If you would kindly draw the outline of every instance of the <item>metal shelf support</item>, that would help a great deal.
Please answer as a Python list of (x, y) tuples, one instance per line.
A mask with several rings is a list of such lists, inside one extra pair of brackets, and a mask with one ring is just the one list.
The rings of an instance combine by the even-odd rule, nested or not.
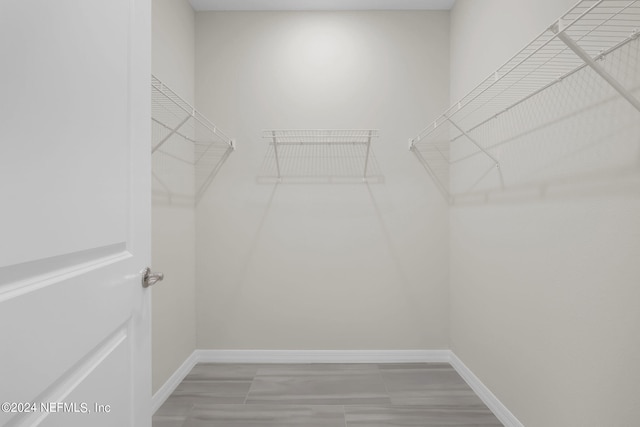
[[(154, 76), (151, 76), (151, 109), (153, 177), (161, 189), (160, 193), (170, 201), (175, 195), (185, 199), (198, 201), (232, 151), (236, 148), (234, 141), (221, 131), (201, 113)], [(181, 178), (175, 180), (176, 162), (179, 162)]]
[(263, 131), (262, 136), (273, 148), (270, 166), (275, 168), (275, 173), (270, 171), (269, 178), (276, 178), (280, 183), (284, 180), (325, 180), (329, 182), (344, 181), (355, 179), (371, 182), (370, 180), (382, 178), (376, 172), (378, 168), (373, 153), (372, 143), (374, 138), (378, 137), (379, 131), (371, 129), (272, 129)]
[[(619, 102), (625, 107), (611, 127), (626, 123), (629, 129), (634, 129), (640, 107), (640, 62), (636, 59), (640, 48), (640, 0), (581, 0), (458, 101), (453, 104), (409, 141), (409, 148), (449, 196), (468, 194), (475, 188), (507, 189), (518, 182), (540, 178), (544, 173), (560, 175), (568, 171), (559, 172), (544, 162), (559, 154), (558, 144), (576, 147), (594, 138), (616, 142), (614, 128), (607, 134), (594, 115), (607, 105)], [(468, 162), (470, 172), (481, 175), (476, 182), (466, 182), (474, 177), (454, 173), (455, 180), (450, 179), (451, 168), (460, 168), (463, 161)], [(476, 163), (476, 155), (490, 158), (496, 164), (491, 173), (482, 173), (483, 163)], [(538, 152), (534, 146), (526, 146), (535, 154), (531, 157), (516, 148), (537, 142), (541, 145)], [(596, 167), (574, 161), (569, 168)], [(545, 151), (546, 143), (557, 139), (557, 144)], [(451, 143), (463, 141), (474, 147), (455, 144), (452, 149)], [(581, 115), (586, 120), (576, 127)], [(513, 162), (526, 158), (522, 165)], [(585, 129), (593, 124), (593, 133)], [(613, 162), (613, 156), (602, 160)], [(497, 148), (503, 146), (498, 157)], [(482, 185), (476, 185), (486, 178)]]
[(281, 172), (279, 159), (277, 145), (276, 132), (272, 131), (272, 141), (274, 149), (274, 152), (277, 170), (278, 179), (281, 179), (282, 175)]
[(608, 83), (637, 110), (640, 112), (640, 101), (636, 98), (612, 76), (606, 70), (593, 60), (591, 56), (583, 49), (567, 34), (561, 29), (561, 21), (557, 21), (550, 29), (579, 57), (594, 71)]

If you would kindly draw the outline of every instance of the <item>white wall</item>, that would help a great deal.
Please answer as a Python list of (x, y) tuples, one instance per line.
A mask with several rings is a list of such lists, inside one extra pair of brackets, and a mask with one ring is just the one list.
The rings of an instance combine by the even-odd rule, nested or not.
[[(449, 45), (448, 12), (199, 12), (196, 17), (196, 101), (199, 109), (239, 142), (237, 147), (197, 207), (197, 323), (198, 349), (439, 349), (448, 347), (448, 207), (421, 167), (407, 150), (407, 140), (448, 103)], [(374, 152), (386, 181), (382, 184), (259, 184), (257, 179), (268, 147), (260, 132), (268, 128), (379, 128), (382, 137), (374, 143)]]
[[(193, 351), (196, 343), (195, 334), (195, 214), (193, 200), (183, 197), (169, 197), (155, 177), (153, 183), (152, 230), (152, 256), (153, 270), (165, 272), (165, 280), (152, 289), (152, 337), (153, 393), (157, 391)], [(194, 98), (194, 48), (195, 14), (187, 0), (153, 0), (153, 34), (152, 71), (155, 76), (186, 100), (192, 103)], [(153, 168), (157, 175), (164, 179), (171, 189), (180, 189), (184, 195), (193, 188), (193, 167), (185, 167), (182, 163), (156, 153), (153, 157)]]
[[(635, 426), (640, 418), (639, 386), (640, 382), (640, 311), (637, 306), (640, 299), (640, 205), (637, 160), (634, 172), (620, 177), (615, 169), (597, 181), (600, 185), (583, 187), (581, 192), (552, 193), (498, 202), (493, 199), (473, 205), (454, 205), (451, 210), (451, 348), (527, 427), (580, 426)], [(571, 6), (575, 1), (458, 0), (452, 13), (451, 32), (451, 91), (454, 101), (474, 86)], [(638, 158), (638, 140), (627, 140), (625, 147)]]

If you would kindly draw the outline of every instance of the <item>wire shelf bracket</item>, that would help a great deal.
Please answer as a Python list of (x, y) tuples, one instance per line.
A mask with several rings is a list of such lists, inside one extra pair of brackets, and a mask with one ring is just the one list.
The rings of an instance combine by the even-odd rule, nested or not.
[(172, 197), (179, 196), (193, 199), (197, 202), (202, 196), (228, 157), (236, 148), (235, 141), (228, 136), (196, 109), (152, 74), (151, 80), (152, 98), (152, 144), (153, 176), (165, 196)]
[[(595, 145), (596, 138), (588, 134), (591, 127), (601, 143), (608, 136), (628, 131), (627, 140), (636, 138), (640, 98), (640, 0), (582, 0), (463, 97), (447, 109), (429, 125), (408, 141), (409, 149), (423, 165), (449, 201), (489, 184), (481, 181), (489, 179), (496, 189), (505, 189), (505, 175), (513, 179), (515, 165), (504, 163), (517, 157), (526, 158), (524, 151), (516, 156), (514, 147), (524, 147), (525, 142), (542, 144), (551, 139), (559, 143), (569, 140), (569, 145), (575, 152), (593, 150), (585, 141), (579, 150), (580, 138)], [(477, 179), (460, 185), (458, 173), (455, 183), (451, 182), (450, 168), (473, 159)], [(619, 127), (606, 130), (595, 128), (593, 117), (599, 118), (598, 123)], [(606, 121), (596, 113), (606, 116), (614, 108), (625, 117), (613, 116)], [(548, 167), (540, 160), (545, 153), (535, 153), (540, 159), (539, 168)], [(580, 113), (589, 118), (577, 124)], [(548, 151), (556, 150), (559, 158), (561, 148), (551, 147)], [(536, 150), (529, 146), (529, 155)], [(607, 153), (612, 160), (616, 155)], [(563, 120), (567, 122), (561, 130)]]
[[(636, 109), (640, 112), (640, 101), (631, 94), (627, 89), (602, 67), (583, 49), (562, 29), (562, 18), (557, 23), (550, 27), (553, 32), (557, 34), (558, 38), (561, 40), (592, 69), (608, 83)], [(636, 31), (632, 36), (632, 38), (637, 38), (640, 33)]]
[(262, 137), (267, 141), (272, 148), (273, 157), (266, 160), (272, 161), (275, 171), (275, 178), (279, 183), (284, 179), (293, 179), (338, 182), (347, 182), (357, 179), (363, 181), (380, 178), (372, 151), (372, 141), (379, 136), (379, 131), (372, 129), (271, 129), (263, 131)]

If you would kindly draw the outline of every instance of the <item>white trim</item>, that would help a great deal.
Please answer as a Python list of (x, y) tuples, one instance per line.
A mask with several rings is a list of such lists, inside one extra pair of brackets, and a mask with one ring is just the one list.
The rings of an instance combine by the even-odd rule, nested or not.
[(450, 364), (467, 383), (471, 388), (503, 424), (506, 427), (525, 427), (507, 408), (482, 382), (452, 351), (451, 353)]
[(294, 10), (450, 10), (454, 4), (454, 0), (245, 0), (241, 1), (235, 0), (189, 0), (194, 11), (217, 11), (226, 10), (239, 11)]
[(197, 350), (198, 356), (198, 362), (205, 363), (412, 363), (439, 362), (450, 363), (450, 351), (446, 350)]
[(430, 363), (449, 363), (451, 351), (447, 350), (195, 350), (152, 397), (152, 414), (157, 411), (197, 363)]
[(200, 362), (198, 359), (198, 349), (192, 353), (153, 396), (151, 403), (151, 413), (154, 414), (174, 391), (196, 364)]

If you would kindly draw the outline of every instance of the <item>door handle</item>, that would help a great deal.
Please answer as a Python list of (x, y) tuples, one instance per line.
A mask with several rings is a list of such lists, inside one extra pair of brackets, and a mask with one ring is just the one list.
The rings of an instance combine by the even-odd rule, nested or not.
[(164, 274), (160, 272), (154, 274), (148, 266), (141, 272), (142, 276), (142, 284), (143, 288), (147, 288), (156, 284), (164, 279)]

